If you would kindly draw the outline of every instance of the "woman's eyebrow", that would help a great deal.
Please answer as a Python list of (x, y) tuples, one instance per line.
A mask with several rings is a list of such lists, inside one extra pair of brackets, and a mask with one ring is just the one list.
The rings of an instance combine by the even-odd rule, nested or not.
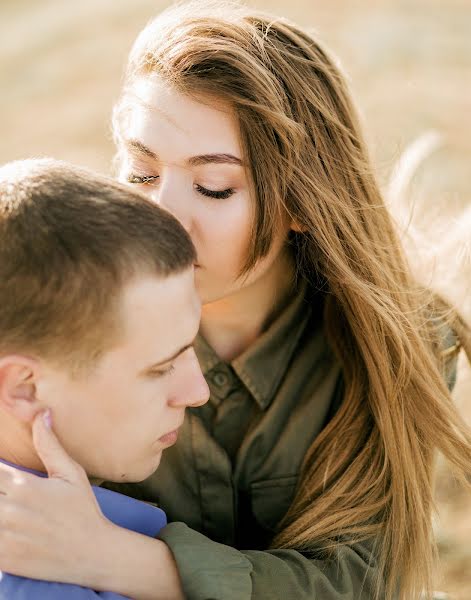
[(157, 154), (137, 139), (129, 139), (124, 142), (127, 150), (132, 154), (137, 156), (141, 155), (145, 155), (145, 156), (154, 160), (158, 160)]
[[(242, 160), (236, 156), (228, 153), (210, 153), (212, 154), (207, 154), (190, 157), (187, 161), (190, 166), (197, 166), (207, 164), (231, 164), (239, 166), (245, 166)], [(139, 156), (144, 156), (153, 160), (158, 160), (158, 155), (143, 143), (136, 139), (130, 139), (125, 141), (125, 145), (128, 151), (133, 154)]]
[(213, 154), (208, 154), (196, 156), (192, 157), (188, 159), (188, 163), (193, 166), (198, 166), (198, 165), (211, 163), (216, 164), (232, 164), (240, 166), (243, 166), (243, 161), (239, 158), (231, 154), (221, 153), (217, 153)]

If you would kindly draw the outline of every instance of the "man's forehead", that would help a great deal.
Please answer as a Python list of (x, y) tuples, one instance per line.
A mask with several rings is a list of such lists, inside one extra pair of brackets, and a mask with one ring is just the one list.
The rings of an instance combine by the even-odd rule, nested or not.
[[(142, 344), (149, 348), (158, 346), (160, 356), (166, 356), (186, 344), (191, 343), (198, 330), (201, 311), (201, 303), (195, 290), (192, 269), (179, 274), (166, 277), (148, 277), (132, 282), (124, 291), (120, 311), (128, 343)], [(155, 361), (160, 357), (155, 355)]]

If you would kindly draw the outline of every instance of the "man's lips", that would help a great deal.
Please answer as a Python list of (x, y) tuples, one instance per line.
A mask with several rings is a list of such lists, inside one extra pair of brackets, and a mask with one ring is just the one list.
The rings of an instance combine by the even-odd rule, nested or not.
[(165, 434), (158, 439), (159, 442), (165, 445), (171, 446), (171, 445), (175, 444), (178, 438), (178, 433), (179, 429), (178, 428)]

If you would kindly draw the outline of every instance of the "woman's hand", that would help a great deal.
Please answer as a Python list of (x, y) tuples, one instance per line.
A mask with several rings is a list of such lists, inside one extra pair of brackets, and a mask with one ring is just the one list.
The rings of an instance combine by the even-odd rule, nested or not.
[(0, 463), (0, 570), (29, 578), (77, 584), (99, 591), (112, 591), (139, 600), (184, 600), (180, 579), (174, 559), (168, 547), (163, 542), (119, 527), (103, 516), (85, 472), (65, 451), (48, 424), (48, 418), (43, 413), (37, 416), (33, 425), (33, 437), (35, 448), (47, 471), (49, 478), (41, 478)]
[(48, 424), (48, 414), (40, 413), (33, 422), (33, 439), (37, 452), (49, 475), (48, 479), (23, 472), (0, 463), (0, 570), (31, 578), (60, 581), (94, 587), (100, 578), (101, 562), (106, 554), (105, 547), (116, 526), (103, 516), (83, 468), (68, 456)]

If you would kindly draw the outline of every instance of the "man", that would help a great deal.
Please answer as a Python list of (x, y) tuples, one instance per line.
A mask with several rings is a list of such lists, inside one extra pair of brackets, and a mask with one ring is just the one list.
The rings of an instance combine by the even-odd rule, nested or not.
[[(186, 407), (206, 403), (209, 393), (192, 346), (199, 327), (200, 305), (193, 283), (194, 249), (187, 234), (177, 221), (138, 193), (103, 177), (53, 160), (32, 160), (12, 163), (0, 169), (0, 460), (4, 463), (0, 478), (0, 501), (8, 506), (9, 496), (2, 491), (2, 480), (14, 478), (18, 468), (31, 472), (37, 486), (41, 485), (48, 445), (54, 444), (54, 436), (46, 433), (52, 427), (65, 450), (77, 463), (76, 476), (98, 481), (141, 481), (157, 469), (163, 449), (176, 442)], [(93, 488), (105, 527), (123, 527), (146, 536), (155, 536), (166, 521), (162, 510), (104, 489)], [(39, 571), (35, 581), (4, 573), (0, 582), (0, 598), (122, 598), (113, 592), (98, 592), (78, 586), (40, 581), (46, 577)], [(11, 510), (11, 519), (28, 519), (27, 511)], [(94, 532), (84, 531), (93, 544)], [(16, 498), (21, 497), (21, 489), (16, 489)]]

